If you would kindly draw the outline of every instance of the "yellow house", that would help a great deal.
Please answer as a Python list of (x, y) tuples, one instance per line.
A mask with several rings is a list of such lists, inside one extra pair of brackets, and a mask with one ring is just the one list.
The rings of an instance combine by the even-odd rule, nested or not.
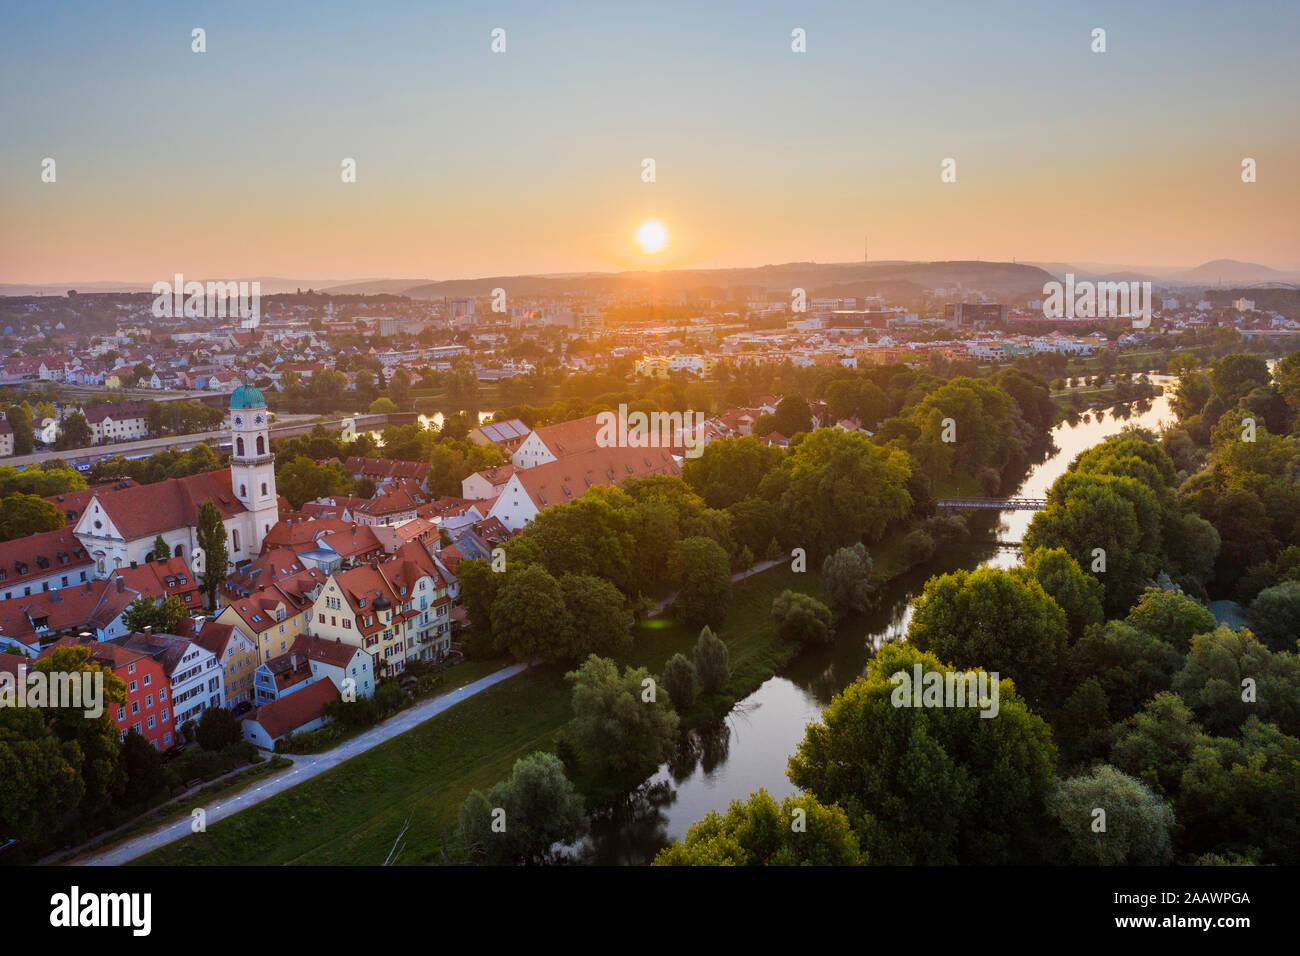
[(216, 619), (218, 623), (232, 625), (252, 638), (260, 663), (287, 652), (299, 634), (310, 633), (309, 622), (315, 597), (326, 580), (319, 570), (312, 569), (259, 587), (254, 591), (226, 596), (229, 602)]
[[(330, 576), (316, 598), (312, 611), (311, 634), (328, 639), (335, 639), (360, 648), (372, 656), (376, 676), (394, 676), (404, 671), (406, 650), (404, 617), (394, 621), (395, 601), (388, 583), (375, 567), (362, 565)], [(399, 614), (405, 614), (401, 610), (403, 603), (398, 605)]]

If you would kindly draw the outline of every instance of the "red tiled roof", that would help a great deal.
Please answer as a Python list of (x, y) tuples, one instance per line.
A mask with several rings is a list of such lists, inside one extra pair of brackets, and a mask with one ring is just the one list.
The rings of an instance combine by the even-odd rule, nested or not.
[(541, 427), (535, 430), (537, 436), (557, 458), (583, 453), (597, 448), (597, 436), (600, 430), (599, 414), (588, 417)]
[(31, 645), (37, 636), (37, 622), (46, 622), (40, 633), (52, 636), (68, 630), (105, 627), (121, 614), (137, 594), (126, 588), (119, 591), (116, 581), (96, 580), (68, 587), (0, 601), (0, 641), (11, 638)]
[(271, 739), (275, 740), (322, 716), (325, 705), (332, 700), (339, 699), (339, 693), (333, 682), (326, 678), (314, 682), (299, 690), (259, 707), (244, 719), (259, 723)]
[(244, 513), (246, 509), (234, 494), (230, 468), (115, 490), (109, 494), (96, 497), (109, 519), (126, 540), (135, 540), (171, 530), (197, 526), (199, 508), (208, 500), (213, 500), (225, 519)]
[(91, 565), (92, 561), (79, 540), (74, 535), (69, 527), (0, 543), (0, 587), (8, 586), (48, 575), (62, 568), (70, 570)]
[(615, 485), (627, 478), (654, 475), (680, 476), (680, 469), (672, 455), (667, 450), (659, 448), (616, 448), (599, 448), (519, 471), (515, 476), (539, 510), (578, 499), (593, 485)]
[(302, 655), (311, 661), (316, 661), (338, 667), (343, 667), (348, 664), (359, 650), (356, 645), (344, 643), (339, 639), (329, 640), (322, 637), (305, 633), (299, 633), (291, 647), (291, 652)]

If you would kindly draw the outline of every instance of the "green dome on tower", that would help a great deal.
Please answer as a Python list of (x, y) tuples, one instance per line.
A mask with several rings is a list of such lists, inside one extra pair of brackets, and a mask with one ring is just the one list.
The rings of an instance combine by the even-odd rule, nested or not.
[(232, 392), (229, 409), (249, 409), (266, 407), (266, 403), (262, 392), (255, 387), (246, 384), (238, 387)]

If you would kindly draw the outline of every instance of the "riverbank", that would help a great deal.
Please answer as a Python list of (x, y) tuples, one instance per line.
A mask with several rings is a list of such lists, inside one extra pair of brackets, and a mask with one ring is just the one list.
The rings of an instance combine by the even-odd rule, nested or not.
[[(189, 834), (134, 861), (143, 865), (377, 865), (385, 859), (399, 830), (410, 820), (402, 863), (430, 865), (443, 862), (444, 837), (449, 861), (460, 862), (455, 843), (459, 805), (473, 788), (484, 790), (508, 776), (516, 760), (537, 750), (552, 751), (571, 716), (570, 687), (559, 664), (531, 668), (504, 686), (492, 687), (400, 735), (321, 774), (208, 827), (205, 833)], [(776, 636), (770, 615), (771, 601), (786, 588), (822, 598), (819, 567), (796, 572), (788, 560), (734, 584), (731, 609), (724, 624), (714, 630), (729, 648), (733, 676), (725, 700), (686, 716), (687, 727), (716, 719), (798, 657), (802, 648)], [(644, 666), (659, 674), (673, 653), (690, 653), (699, 632), (670, 618), (652, 617), (637, 622), (632, 648), (618, 657), (620, 666)], [(890, 541), (872, 549), (882, 585), (903, 571), (898, 542), (907, 529), (901, 529)]]

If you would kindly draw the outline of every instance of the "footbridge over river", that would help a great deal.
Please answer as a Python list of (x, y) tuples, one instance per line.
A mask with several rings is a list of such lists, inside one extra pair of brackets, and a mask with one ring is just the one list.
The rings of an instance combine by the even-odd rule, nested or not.
[(1010, 497), (1004, 498), (969, 497), (942, 500), (937, 502), (937, 508), (944, 509), (966, 509), (964, 508), (991, 510), (1021, 510), (1036, 511), (1044, 509), (1047, 503), (1045, 498)]

